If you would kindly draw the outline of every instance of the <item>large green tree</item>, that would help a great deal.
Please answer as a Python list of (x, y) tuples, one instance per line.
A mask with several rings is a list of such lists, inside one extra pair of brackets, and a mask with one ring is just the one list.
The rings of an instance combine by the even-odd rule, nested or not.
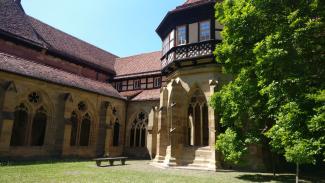
[(220, 116), (220, 124), (228, 130), (218, 136), (216, 147), (223, 153), (225, 160), (238, 163), (245, 153), (249, 144), (256, 143), (268, 142), (275, 151), (284, 155), (287, 161), (299, 164), (314, 163), (319, 155), (325, 156), (325, 31), (325, 8), (323, 0), (227, 0), (216, 4), (216, 19), (225, 26), (222, 32), (223, 42), (217, 45), (215, 52), (217, 62), (223, 65), (223, 71), (234, 76), (233, 81), (226, 85), (212, 97), (211, 104), (216, 110)]

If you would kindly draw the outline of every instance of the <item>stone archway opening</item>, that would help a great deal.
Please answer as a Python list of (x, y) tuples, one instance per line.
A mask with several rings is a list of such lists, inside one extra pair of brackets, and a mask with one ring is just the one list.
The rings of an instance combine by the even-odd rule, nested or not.
[(191, 97), (190, 100), (188, 108), (188, 114), (187, 141), (187, 145), (192, 146), (208, 146), (209, 144), (209, 130), (208, 111), (208, 107), (207, 102), (203, 93), (198, 89), (196, 89), (196, 90)]

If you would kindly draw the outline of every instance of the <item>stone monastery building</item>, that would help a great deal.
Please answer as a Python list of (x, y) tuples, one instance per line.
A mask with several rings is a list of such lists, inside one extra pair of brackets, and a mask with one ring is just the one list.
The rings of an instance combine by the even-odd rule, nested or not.
[[(216, 137), (220, 129), (217, 116), (208, 103), (210, 96), (231, 78), (221, 73), (221, 66), (214, 61), (213, 50), (221, 40), (220, 33), (223, 27), (214, 18), (214, 0), (188, 0), (183, 4), (168, 12), (156, 30), (162, 41), (162, 50), (156, 52), (143, 54), (122, 58), (87, 43), (52, 27), (32, 17), (26, 15), (19, 0), (0, 0), (0, 159), (70, 157), (91, 158), (105, 156), (125, 156), (137, 158), (152, 158), (152, 165), (190, 167), (208, 170), (224, 167), (223, 159), (215, 149)], [(252, 147), (248, 162), (254, 169), (263, 165), (261, 148)]]

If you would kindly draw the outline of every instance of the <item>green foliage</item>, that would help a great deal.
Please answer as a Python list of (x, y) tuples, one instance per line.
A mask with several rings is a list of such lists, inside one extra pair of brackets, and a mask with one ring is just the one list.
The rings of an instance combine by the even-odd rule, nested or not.
[(216, 144), (217, 151), (218, 150), (220, 150), (224, 155), (224, 159), (229, 162), (233, 162), (237, 164), (238, 164), (243, 155), (247, 150), (246, 146), (245, 148), (245, 143), (238, 137), (237, 133), (229, 128), (228, 128), (225, 133), (218, 136), (218, 140)]
[[(237, 153), (232, 152), (252, 143), (269, 141), (274, 150), (285, 155), (287, 161), (301, 164), (306, 163), (315, 163), (317, 154), (325, 156), (325, 62), (324, 54), (325, 35), (325, 8), (324, 1), (316, 0), (307, 1), (303, 0), (292, 1), (286, 0), (281, 1), (259, 0), (255, 1), (247, 0), (227, 0), (216, 4), (216, 17), (220, 23), (225, 24), (222, 32), (223, 42), (216, 47), (215, 53), (217, 62), (223, 65), (223, 70), (234, 76), (234, 80), (225, 86), (211, 98), (211, 104), (216, 110), (220, 116), (220, 123), (225, 128), (231, 128), (232, 131), (219, 135), (217, 142), (217, 147), (230, 161), (238, 163), (244, 151)], [(232, 134), (242, 137), (239, 142)]]

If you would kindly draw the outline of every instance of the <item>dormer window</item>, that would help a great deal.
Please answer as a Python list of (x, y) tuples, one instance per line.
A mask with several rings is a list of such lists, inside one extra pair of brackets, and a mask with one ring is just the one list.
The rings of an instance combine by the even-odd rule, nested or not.
[(140, 89), (141, 87), (141, 81), (139, 78), (138, 80), (134, 80), (134, 89)]
[(211, 39), (211, 34), (210, 21), (203, 21), (205, 22), (200, 22), (200, 39), (201, 43), (202, 41), (206, 41)]
[(186, 36), (186, 26), (179, 26), (181, 27), (177, 27), (177, 45), (183, 45), (187, 43)]

